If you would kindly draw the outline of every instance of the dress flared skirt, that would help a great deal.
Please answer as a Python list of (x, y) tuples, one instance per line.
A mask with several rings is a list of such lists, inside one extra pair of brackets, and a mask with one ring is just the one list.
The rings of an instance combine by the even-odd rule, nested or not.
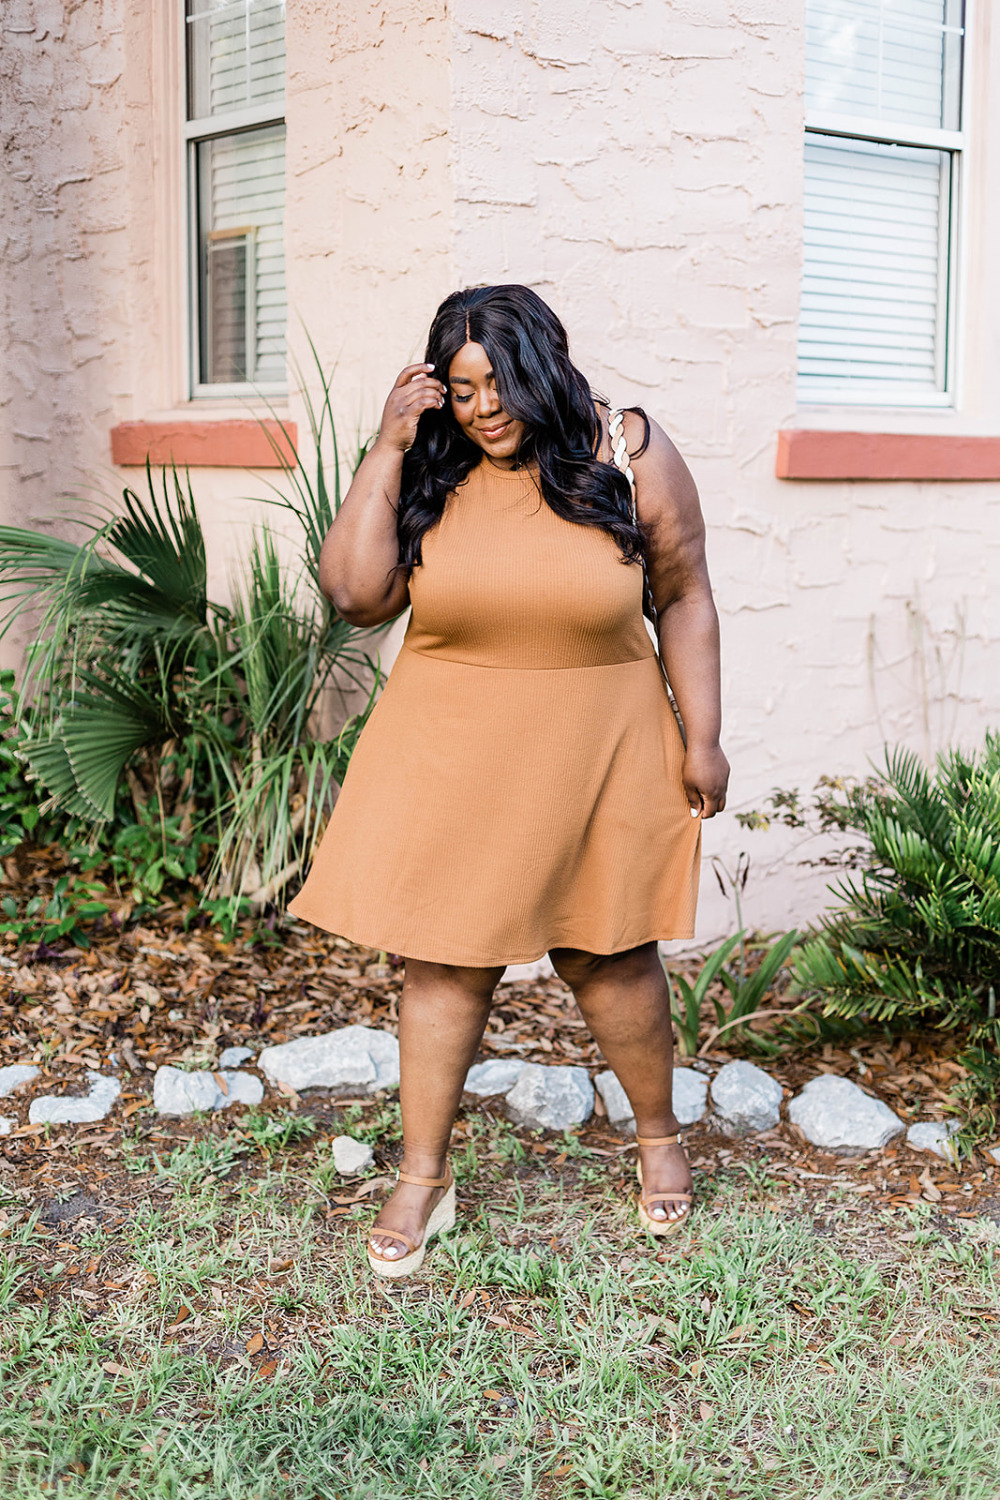
[(342, 790), (305, 885), (290, 906), (294, 915), (360, 944), (427, 961), (478, 967), (532, 961), (558, 946), (612, 954), (651, 940), (693, 936), (701, 824), (691, 816), (681, 779), (683, 745), (654, 655), (603, 665), (530, 669), (475, 665), (404, 648), (353, 754)]

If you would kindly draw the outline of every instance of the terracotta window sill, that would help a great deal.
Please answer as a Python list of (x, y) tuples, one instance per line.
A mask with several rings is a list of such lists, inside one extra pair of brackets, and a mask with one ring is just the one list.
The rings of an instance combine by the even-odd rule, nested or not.
[(1000, 437), (790, 429), (779, 431), (775, 473), (780, 479), (913, 481), (918, 480), (969, 481), (1000, 480)]
[(111, 460), (117, 466), (144, 466), (147, 460), (154, 465), (175, 464), (180, 467), (281, 468), (283, 458), (291, 467), (296, 465), (297, 428), (294, 422), (279, 423), (276, 419), (229, 419), (225, 420), (180, 420), (172, 422), (122, 422), (111, 430)]

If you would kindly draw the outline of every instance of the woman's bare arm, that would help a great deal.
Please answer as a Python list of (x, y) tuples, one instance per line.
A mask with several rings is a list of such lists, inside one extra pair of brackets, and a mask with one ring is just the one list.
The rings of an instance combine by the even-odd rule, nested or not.
[(322, 546), (319, 561), (319, 585), (340, 616), (353, 625), (373, 627), (397, 616), (408, 603), (408, 578), (398, 570), (397, 516), (404, 453), (413, 443), (421, 413), (444, 404), (444, 385), (430, 377), (431, 365), (410, 365), (400, 373), (386, 402), (378, 438), (362, 462)]
[[(709, 818), (725, 806), (730, 765), (721, 749), (721, 687), (719, 625), (711, 589), (705, 553), (705, 528), (694, 480), (673, 443), (653, 421), (647, 450), (631, 461), (636, 481), (636, 508), (648, 538), (648, 572), (658, 616), (660, 650), (685, 728), (687, 745), (682, 776), (693, 814)], [(625, 437), (631, 452), (642, 442), (642, 422), (634, 413), (625, 415)]]

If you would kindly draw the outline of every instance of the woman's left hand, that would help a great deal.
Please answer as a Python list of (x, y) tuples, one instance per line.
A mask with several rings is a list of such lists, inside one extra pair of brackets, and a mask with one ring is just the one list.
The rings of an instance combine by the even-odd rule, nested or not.
[(683, 763), (682, 778), (693, 817), (710, 818), (725, 808), (730, 765), (719, 744), (701, 747), (688, 744)]

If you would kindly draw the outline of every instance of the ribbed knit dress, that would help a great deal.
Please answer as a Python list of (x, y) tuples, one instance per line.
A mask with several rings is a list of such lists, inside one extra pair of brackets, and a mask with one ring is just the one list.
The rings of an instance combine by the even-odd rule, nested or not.
[(606, 532), (564, 521), (542, 500), (532, 468), (501, 469), (484, 457), (448, 499), (441, 519), (422, 539), (422, 561), (410, 578), (411, 620), (388, 682), (358, 741), (335, 808), (305, 884), (290, 906), (294, 915), (365, 946), (427, 961), (478, 967), (530, 961), (559, 946), (608, 955), (651, 940), (693, 936), (701, 824), (691, 817), (681, 778), (683, 745), (642, 615), (642, 567), (623, 564), (617, 544)]

